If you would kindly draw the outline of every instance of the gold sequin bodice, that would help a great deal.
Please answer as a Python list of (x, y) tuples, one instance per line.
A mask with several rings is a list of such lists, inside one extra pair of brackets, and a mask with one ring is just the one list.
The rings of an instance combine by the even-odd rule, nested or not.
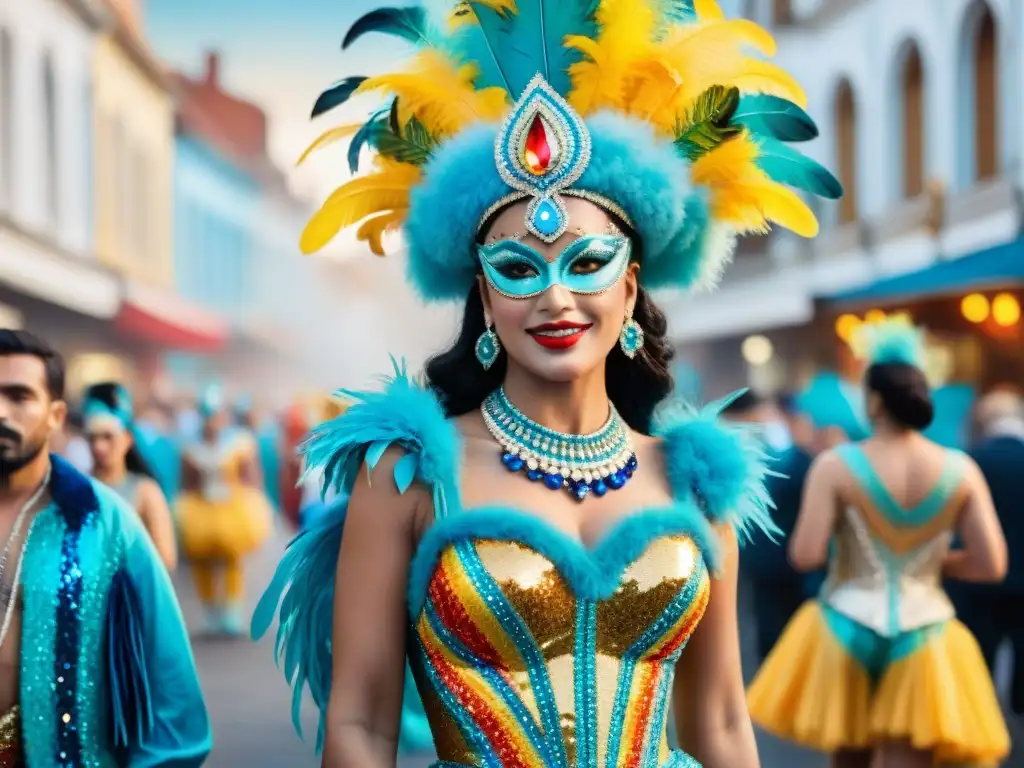
[(415, 613), (413, 666), (442, 766), (592, 767), (610, 765), (639, 768), (698, 766), (690, 756), (669, 750), (666, 735), (667, 712), (675, 662), (706, 608), (711, 583), (704, 560), (694, 541), (682, 534), (659, 532), (640, 516), (603, 546), (591, 551), (535, 521), (519, 522), (522, 535), (502, 538), (454, 537), (419, 555), (424, 579), (420, 599), (411, 593)]
[(0, 768), (20, 768), (24, 765), (21, 746), (20, 709), (17, 705), (0, 717)]

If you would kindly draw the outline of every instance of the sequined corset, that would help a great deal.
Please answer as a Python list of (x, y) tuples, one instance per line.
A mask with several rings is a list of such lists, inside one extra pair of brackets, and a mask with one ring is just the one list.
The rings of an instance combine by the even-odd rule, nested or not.
[(952, 538), (952, 529), (964, 502), (961, 455), (953, 453), (934, 489), (921, 503), (910, 509), (903, 508), (893, 501), (857, 446), (849, 446), (841, 453), (859, 486), (852, 504), (848, 505), (833, 535), (829, 574), (822, 592), (822, 599), (839, 612), (886, 637), (948, 620), (954, 616), (954, 610), (942, 586), (941, 569)]
[(19, 707), (15, 706), (3, 715), (0, 719), (0, 768), (21, 768), (24, 764), (21, 747), (20, 718)]
[(526, 544), (523, 536), (490, 539), (474, 537), (455, 539), (425, 555), (430, 561), (421, 608), (415, 615), (412, 664), (442, 767), (468, 766), (600, 768), (700, 766), (690, 756), (670, 750), (666, 735), (667, 709), (676, 660), (706, 608), (711, 584), (704, 559), (692, 540), (682, 535), (649, 536), (641, 546), (615, 546), (614, 542), (635, 541), (634, 531), (624, 530), (589, 552), (570, 539), (548, 532)]

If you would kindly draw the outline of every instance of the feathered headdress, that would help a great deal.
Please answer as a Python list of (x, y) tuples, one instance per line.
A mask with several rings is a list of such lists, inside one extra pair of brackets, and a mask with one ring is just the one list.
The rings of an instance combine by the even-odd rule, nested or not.
[(914, 325), (907, 315), (895, 315), (880, 321), (861, 324), (851, 339), (851, 348), (859, 359), (863, 360), (867, 365), (904, 364), (912, 365), (924, 370), (927, 363), (925, 330)]
[(343, 47), (374, 31), (401, 37), (421, 48), (410, 70), (368, 78), (349, 76), (321, 94), (312, 113), (319, 116), (359, 93), (384, 92), (393, 100), (363, 124), (330, 129), (302, 156), (330, 142), (350, 135), (349, 164), (356, 173), (362, 147), (376, 149), (374, 173), (351, 180), (333, 193), (309, 222), (300, 242), (304, 253), (319, 250), (343, 228), (359, 224), (357, 236), (382, 256), (382, 234), (404, 226), (409, 247), (410, 278), (426, 299), (463, 299), (479, 268), (472, 247), (489, 216), (515, 200), (530, 199), (525, 229), (546, 241), (554, 241), (568, 225), (563, 196), (586, 197), (615, 214), (637, 234), (643, 245), (641, 281), (648, 288), (712, 285), (730, 258), (738, 234), (767, 231), (773, 222), (808, 238), (817, 234), (817, 220), (793, 188), (832, 199), (841, 196), (841, 187), (832, 174), (788, 145), (817, 136), (801, 87), (784, 70), (752, 54), (774, 55), (772, 36), (748, 19), (726, 19), (712, 0), (431, 0), (431, 7), (381, 8), (362, 16), (347, 33)]

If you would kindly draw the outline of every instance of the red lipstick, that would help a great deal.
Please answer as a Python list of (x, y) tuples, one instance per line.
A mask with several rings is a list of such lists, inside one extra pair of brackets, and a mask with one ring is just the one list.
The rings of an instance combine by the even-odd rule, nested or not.
[(536, 342), (545, 348), (551, 350), (567, 350), (574, 346), (593, 325), (566, 321), (547, 323), (526, 330)]

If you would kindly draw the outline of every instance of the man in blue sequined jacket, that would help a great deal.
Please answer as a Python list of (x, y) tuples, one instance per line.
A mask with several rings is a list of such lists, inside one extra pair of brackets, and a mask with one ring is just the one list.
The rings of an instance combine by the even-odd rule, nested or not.
[(64, 372), (62, 359), (44, 342), (27, 333), (0, 329), (0, 547), (0, 747), (0, 765), (33, 768), (200, 766), (213, 745), (210, 727), (185, 626), (168, 576), (137, 515), (110, 490), (48, 452), (50, 436), (61, 427), (67, 409), (63, 400)]

